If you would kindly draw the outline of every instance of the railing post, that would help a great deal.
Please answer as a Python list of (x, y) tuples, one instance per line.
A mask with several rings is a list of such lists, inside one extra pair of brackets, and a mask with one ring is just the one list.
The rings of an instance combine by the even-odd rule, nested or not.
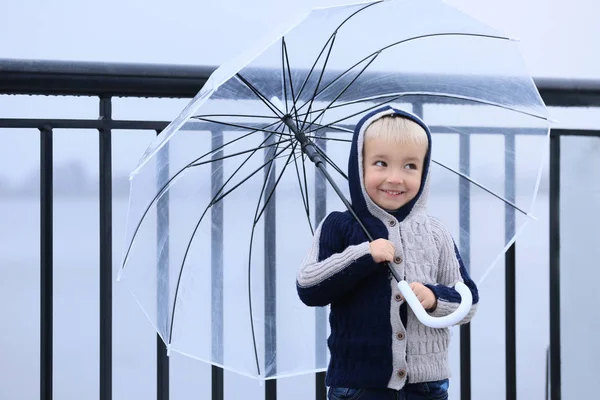
[[(470, 229), (471, 231), (470, 216), (471, 205), (470, 198), (470, 182), (464, 179), (460, 179), (459, 184), (459, 221), (460, 231), (466, 233), (464, 236), (460, 234), (459, 240), (460, 252), (466, 268), (470, 273)], [(460, 325), (460, 384), (461, 400), (470, 400), (472, 391), (471, 374), (471, 324)], [(469, 176), (470, 172), (471, 138), (469, 133), (461, 133), (459, 136), (459, 171)]]
[[(275, 159), (276, 147), (272, 145), (274, 138), (270, 133), (264, 133), (269, 138), (266, 143), (268, 147), (265, 150), (265, 161), (273, 160), (267, 169), (265, 167), (265, 176), (266, 184), (264, 198), (269, 203), (265, 205), (264, 222), (264, 256), (265, 262), (264, 281), (265, 333), (264, 331), (265, 349), (263, 375), (267, 373), (267, 363), (272, 361), (273, 365), (269, 367), (269, 373), (275, 373), (277, 367), (276, 363), (277, 347), (276, 340), (277, 336), (276, 327), (276, 222), (276, 196), (274, 192), (276, 181), (276, 163)], [(266, 381), (265, 388), (265, 400), (277, 400), (277, 383), (276, 379), (271, 379)], [(271, 191), (274, 194), (270, 197)]]
[(102, 96), (100, 100), (100, 117), (104, 124), (99, 130), (99, 173), (100, 177), (99, 184), (99, 216), (100, 236), (99, 240), (100, 270), (100, 375), (100, 400), (111, 400), (112, 396), (112, 168), (111, 161), (112, 157), (111, 132), (112, 110), (111, 98)]
[(40, 400), (52, 400), (53, 396), (53, 135), (52, 128), (44, 126), (40, 131)]
[(551, 131), (550, 138), (550, 182), (549, 225), (549, 267), (550, 269), (549, 274), (550, 284), (549, 289), (550, 323), (550, 396), (551, 400), (561, 400), (561, 344), (560, 340), (561, 328), (560, 273), (560, 190), (561, 181), (560, 178), (561, 166), (561, 135), (555, 131)]
[[(158, 199), (156, 208), (157, 218), (157, 293), (169, 293), (169, 253), (170, 247), (168, 231), (169, 231), (169, 192), (167, 191)], [(157, 333), (156, 338), (157, 347), (156, 348), (157, 400), (169, 400), (169, 359), (167, 355), (167, 348), (162, 338)], [(169, 143), (166, 143), (159, 151), (158, 155), (157, 172), (157, 192), (169, 181)], [(169, 326), (169, 307), (170, 295), (165, 296), (157, 296), (157, 299), (163, 299), (163, 305), (157, 300), (157, 323), (162, 329), (166, 333)], [(156, 135), (160, 134), (159, 130)]]
[[(327, 346), (327, 309), (324, 307), (317, 307), (315, 311), (316, 324), (315, 329), (316, 346), (315, 351), (315, 359), (316, 363), (325, 363), (328, 349)], [(327, 185), (326, 180), (318, 169), (315, 169), (315, 213), (314, 230), (321, 223), (326, 216), (327, 210)], [(315, 379), (315, 384), (316, 400), (326, 400), (327, 394), (327, 389), (325, 381), (326, 376), (326, 372), (317, 372)], [(327, 139), (316, 138), (315, 144), (326, 154), (327, 150)], [(326, 136), (325, 132), (322, 136)]]
[[(516, 353), (516, 246), (514, 242), (505, 254), (505, 342), (506, 400), (516, 400), (517, 396), (517, 376)], [(505, 196), (507, 200), (515, 204), (515, 184), (516, 172), (515, 159), (516, 149), (515, 136), (511, 134), (504, 135), (505, 141)], [(507, 242), (513, 238), (515, 234), (515, 209), (511, 206), (507, 204), (505, 207), (505, 239)]]
[[(213, 361), (224, 365), (223, 322), (224, 305), (223, 300), (223, 242), (224, 238), (223, 225), (223, 201), (219, 201), (211, 207), (211, 310), (212, 342), (212, 355)], [(223, 131), (212, 131), (212, 158), (216, 161), (211, 162), (211, 197), (214, 198), (221, 194), (224, 182), (223, 165)], [(224, 376), (223, 369), (214, 365), (211, 368), (211, 394), (212, 400), (224, 400)]]

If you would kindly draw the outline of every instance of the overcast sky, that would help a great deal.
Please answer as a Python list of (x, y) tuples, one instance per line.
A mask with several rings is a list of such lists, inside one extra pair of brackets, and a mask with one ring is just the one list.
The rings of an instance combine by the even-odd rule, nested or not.
[[(252, 0), (193, 1), (185, 0), (160, 1), (154, 0), (108, 0), (90, 3), (73, 0), (2, 0), (3, 22), (0, 27), (0, 58), (16, 58), (208, 65), (218, 65), (234, 56), (270, 31), (281, 20), (306, 10), (313, 5), (324, 6), (345, 3), (340, 0), (312, 0), (300, 1)], [(538, 77), (587, 78), (600, 79), (600, 57), (594, 49), (600, 36), (600, 26), (597, 22), (599, 4), (591, 0), (575, 0), (568, 2), (556, 0), (449, 0), (447, 2), (519, 40), (525, 61), (532, 75)], [(30, 117), (97, 118), (97, 99), (61, 99), (0, 97), (0, 117)], [(39, 160), (37, 131), (2, 130), (0, 138), (6, 145), (0, 148), (0, 178), (20, 181), (30, 170), (36, 170)], [(89, 173), (94, 174), (97, 169), (97, 140), (94, 132), (60, 131), (55, 134), (55, 159), (57, 163), (82, 162)], [(186, 104), (185, 100), (154, 101), (115, 99), (114, 118), (142, 118), (172, 120)], [(124, 173), (136, 164), (131, 155), (142, 153), (151, 138), (151, 133), (131, 133), (126, 136), (115, 133), (114, 172)], [(587, 112), (566, 114), (553, 110), (553, 117), (564, 123), (587, 126), (600, 124), (600, 114)]]
[[(183, 0), (160, 1), (154, 0), (108, 0), (92, 3), (73, 0), (5, 0), (2, 7), (3, 23), (0, 27), (0, 57), (82, 60), (199, 64), (216, 64), (221, 63), (269, 31), (276, 21), (315, 5), (321, 6), (345, 3), (341, 0), (310, 0), (300, 1), (250, 0), (195, 1)], [(600, 27), (597, 23), (598, 6), (595, 0), (575, 0), (567, 2), (563, 0), (450, 0), (446, 2), (521, 40), (524, 56), (534, 76), (598, 78), (600, 73), (600, 58), (593, 49), (595, 38), (600, 37)]]

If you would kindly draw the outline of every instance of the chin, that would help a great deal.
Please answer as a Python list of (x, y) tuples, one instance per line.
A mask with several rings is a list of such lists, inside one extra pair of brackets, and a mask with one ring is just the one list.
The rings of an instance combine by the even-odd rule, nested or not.
[(380, 207), (387, 211), (396, 211), (403, 207), (405, 204), (406, 206), (406, 202), (404, 202), (400, 204), (379, 204)]

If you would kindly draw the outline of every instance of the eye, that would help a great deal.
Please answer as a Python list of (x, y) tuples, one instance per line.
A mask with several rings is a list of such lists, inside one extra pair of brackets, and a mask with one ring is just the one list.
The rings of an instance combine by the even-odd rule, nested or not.
[(416, 170), (417, 169), (417, 165), (413, 163), (409, 163), (411, 164), (408, 164), (404, 167), (408, 169), (412, 169)]
[(375, 161), (373, 165), (380, 167), (387, 167), (387, 163), (383, 161), (379, 160), (380, 161)]

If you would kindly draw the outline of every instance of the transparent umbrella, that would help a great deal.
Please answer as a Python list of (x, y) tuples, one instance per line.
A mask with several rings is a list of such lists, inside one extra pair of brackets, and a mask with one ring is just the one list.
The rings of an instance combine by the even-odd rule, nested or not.
[[(149, 147), (132, 173), (125, 252), (119, 273), (170, 350), (262, 380), (326, 370), (327, 309), (308, 308), (299, 301), (295, 287), (296, 271), (310, 246), (314, 229), (329, 211), (350, 208), (346, 169), (354, 124), (366, 113), (385, 104), (416, 113), (432, 128), (433, 142), (429, 212), (443, 221), (471, 255), (464, 260), (473, 278), (480, 283), (529, 218), (539, 185), (548, 125), (546, 109), (512, 39), (437, 0), (400, 0), (363, 3), (313, 10), (243, 55), (217, 69), (199, 93)], [(468, 215), (484, 221), (483, 228), (464, 229), (465, 203), (470, 207)], [(428, 320), (422, 315), (425, 324), (447, 326), (453, 321)], [(498, 234), (491, 228), (501, 218), (506, 229)], [(407, 300), (418, 316), (420, 305)], [(458, 157), (470, 148), (470, 158)]]

